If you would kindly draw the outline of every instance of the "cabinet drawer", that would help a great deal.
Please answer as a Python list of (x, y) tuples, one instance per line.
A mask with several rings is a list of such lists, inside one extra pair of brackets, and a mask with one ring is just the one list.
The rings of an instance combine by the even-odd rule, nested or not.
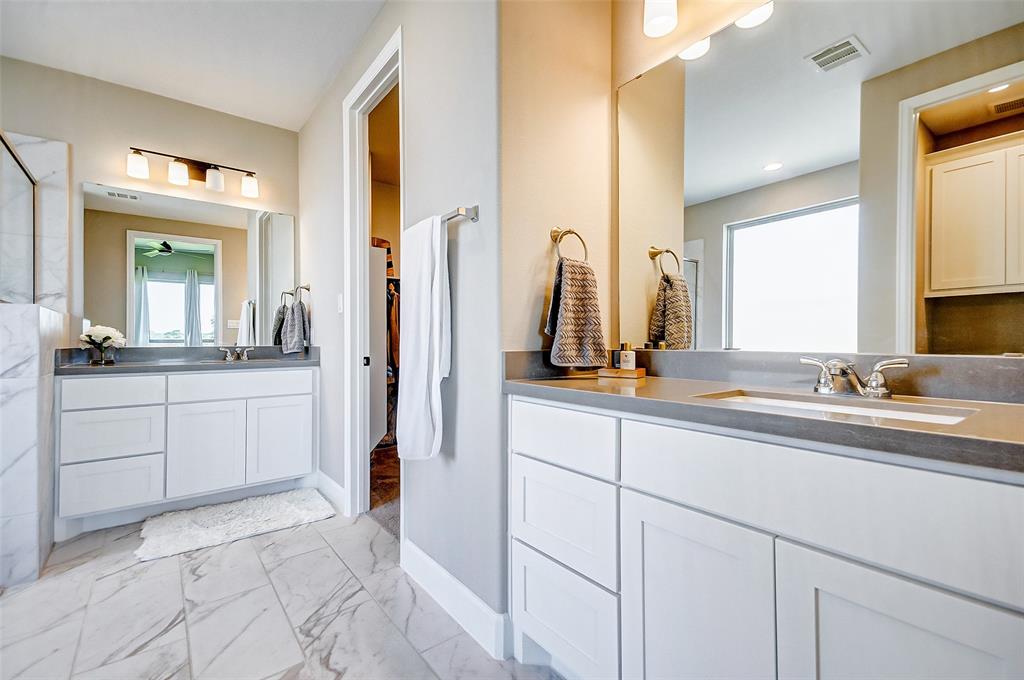
[(657, 425), (623, 420), (622, 425), (622, 485), (644, 491), (812, 545), (1024, 610), (1024, 492), (1024, 488)]
[(618, 590), (617, 541), (617, 488), (613, 485), (513, 454), (511, 464), (511, 484), (510, 509), (512, 535), (612, 590)]
[(510, 445), (513, 452), (544, 460), (601, 478), (613, 481), (617, 480), (618, 424), (615, 418), (515, 400), (511, 406)]
[(141, 407), (67, 412), (61, 414), (60, 462), (65, 464), (163, 451), (165, 427), (164, 406)]
[(166, 396), (166, 378), (162, 375), (157, 376), (118, 376), (91, 378), (63, 378), (61, 384), (61, 410), (90, 409), (124, 406), (134, 406), (163, 403)]
[(63, 517), (86, 514), (155, 502), (163, 499), (164, 467), (163, 453), (143, 456), (60, 466), (59, 514)]
[(590, 679), (617, 678), (619, 671), (618, 616), (618, 598), (517, 541), (512, 541), (512, 558), (513, 618), (517, 632), (525, 635), (543, 648), (553, 657), (570, 668), (577, 677)]
[(237, 369), (230, 371), (222, 371), (207, 373), (172, 375), (168, 377), (168, 402), (207, 401), (311, 393), (313, 385), (312, 369), (258, 371)]

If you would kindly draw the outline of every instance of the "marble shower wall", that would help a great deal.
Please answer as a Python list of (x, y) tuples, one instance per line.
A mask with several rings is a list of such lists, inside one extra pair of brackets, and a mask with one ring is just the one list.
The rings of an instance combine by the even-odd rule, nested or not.
[(0, 586), (7, 586), (36, 578), (52, 546), (54, 519), (54, 441), (53, 412), (54, 352), (62, 344), (67, 315), (39, 305), (2, 304), (0, 308)]

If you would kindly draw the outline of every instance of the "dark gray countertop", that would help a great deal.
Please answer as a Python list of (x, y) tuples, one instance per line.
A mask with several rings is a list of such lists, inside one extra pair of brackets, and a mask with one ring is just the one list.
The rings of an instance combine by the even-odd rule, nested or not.
[[(687, 422), (704, 429), (746, 438), (1024, 486), (1024, 404), (972, 401), (909, 396), (884, 403), (873, 402), (864, 405), (939, 412), (950, 409), (969, 409), (969, 415), (958, 424), (940, 424), (878, 417), (809, 411), (805, 413), (724, 401), (699, 395), (740, 390), (783, 394), (798, 400), (807, 400), (809, 391), (745, 386), (718, 381), (651, 377), (639, 380), (572, 377), (539, 379), (512, 379), (504, 381), (504, 391), (508, 394)], [(859, 406), (865, 402), (850, 402), (858, 397), (810, 397), (814, 399), (837, 400)]]
[(131, 374), (233, 370), (248, 370), (320, 366), (320, 347), (308, 347), (304, 353), (282, 354), (280, 346), (260, 346), (249, 352), (249, 361), (224, 362), (225, 352), (209, 347), (185, 348), (128, 347), (118, 351), (117, 363), (112, 366), (90, 366), (88, 352), (77, 349), (57, 349), (55, 356), (55, 376), (98, 376), (116, 374)]

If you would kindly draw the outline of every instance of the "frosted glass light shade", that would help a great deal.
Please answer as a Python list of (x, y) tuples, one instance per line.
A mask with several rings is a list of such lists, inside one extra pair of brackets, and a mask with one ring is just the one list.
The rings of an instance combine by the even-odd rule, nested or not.
[(257, 178), (251, 174), (247, 174), (242, 177), (241, 184), (241, 195), (248, 198), (259, 198), (259, 190)]
[(225, 179), (223, 173), (216, 167), (207, 168), (205, 181), (207, 190), (219, 192), (223, 192), (225, 188)]
[(643, 32), (647, 37), (656, 38), (666, 36), (675, 29), (678, 23), (677, 0), (644, 0)]
[(749, 29), (760, 25), (767, 21), (772, 16), (774, 9), (774, 0), (753, 10), (734, 22), (734, 25), (742, 29)]
[(698, 59), (706, 54), (710, 50), (711, 38), (709, 36), (693, 44), (678, 54), (678, 57), (683, 60), (693, 60)]
[(149, 169), (148, 158), (138, 151), (133, 150), (126, 156), (126, 174), (130, 177), (141, 179), (150, 179)]
[(177, 160), (173, 160), (168, 163), (168, 181), (172, 184), (180, 186), (188, 186), (189, 182), (188, 166), (183, 162)]

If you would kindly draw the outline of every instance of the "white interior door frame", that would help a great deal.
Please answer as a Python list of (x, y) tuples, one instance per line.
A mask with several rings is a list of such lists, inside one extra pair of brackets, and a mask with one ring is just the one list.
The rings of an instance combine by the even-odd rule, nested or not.
[[(369, 510), (369, 473), (370, 461), (369, 422), (369, 369), (363, 365), (363, 358), (369, 356), (368, 288), (370, 174), (368, 142), (368, 114), (402, 77), (402, 35), (399, 27), (343, 101), (343, 128), (345, 276), (345, 290), (343, 294), (344, 362), (344, 388), (343, 400), (344, 444), (346, 515), (353, 516)], [(400, 144), (400, 224), (404, 224), (404, 144)], [(399, 94), (399, 126), (402, 131), (402, 90)]]
[(1024, 77), (1024, 60), (961, 81), (902, 100), (899, 105), (898, 169), (897, 188), (897, 265), (896, 298), (896, 354), (912, 354), (915, 350), (915, 299), (916, 247), (915, 174), (917, 150), (917, 128), (920, 111), (929, 107), (983, 91), (1008, 81)]

